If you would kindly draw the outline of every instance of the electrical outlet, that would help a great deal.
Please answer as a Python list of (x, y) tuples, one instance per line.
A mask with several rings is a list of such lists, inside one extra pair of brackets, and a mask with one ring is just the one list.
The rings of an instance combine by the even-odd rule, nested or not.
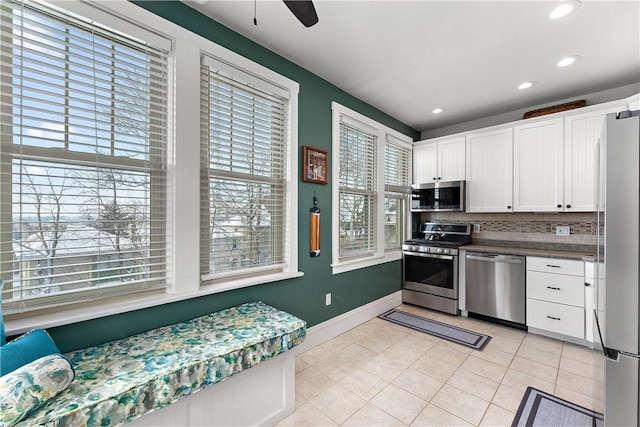
[(475, 233), (479, 233), (481, 230), (480, 224), (474, 224), (473, 227), (473, 232)]
[(561, 236), (566, 237), (570, 235), (570, 227), (568, 226), (557, 226), (556, 229), (556, 236)]
[(331, 304), (331, 300), (332, 298), (331, 293), (327, 293), (325, 296), (325, 302), (326, 306), (332, 305)]

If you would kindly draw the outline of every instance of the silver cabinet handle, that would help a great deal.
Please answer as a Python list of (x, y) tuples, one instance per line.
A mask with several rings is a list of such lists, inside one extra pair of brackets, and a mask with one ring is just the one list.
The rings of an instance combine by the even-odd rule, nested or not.
[(557, 317), (549, 316), (546, 317), (553, 320), (557, 320), (560, 321), (561, 319)]
[(515, 264), (522, 264), (522, 259), (507, 257), (509, 256), (504, 256), (491, 254), (483, 255), (473, 255), (467, 254), (465, 259), (472, 260), (488, 262), (504, 263)]
[(561, 288), (557, 287), (547, 286), (548, 289), (555, 290), (561, 290)]

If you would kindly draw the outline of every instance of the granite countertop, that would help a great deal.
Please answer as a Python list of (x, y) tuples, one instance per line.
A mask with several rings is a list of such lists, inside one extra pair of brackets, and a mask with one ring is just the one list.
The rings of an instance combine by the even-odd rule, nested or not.
[(585, 261), (593, 261), (595, 258), (595, 247), (584, 245), (570, 245), (518, 242), (514, 242), (481, 240), (477, 240), (472, 243), (458, 248), (467, 251), (530, 256), (535, 256), (557, 258)]

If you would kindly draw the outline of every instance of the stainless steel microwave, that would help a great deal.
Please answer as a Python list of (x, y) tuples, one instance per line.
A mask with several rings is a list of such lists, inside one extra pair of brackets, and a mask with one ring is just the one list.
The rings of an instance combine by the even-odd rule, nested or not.
[(411, 211), (414, 212), (455, 211), (464, 211), (465, 189), (465, 181), (448, 181), (446, 182), (440, 182), (421, 184), (412, 184), (411, 189)]

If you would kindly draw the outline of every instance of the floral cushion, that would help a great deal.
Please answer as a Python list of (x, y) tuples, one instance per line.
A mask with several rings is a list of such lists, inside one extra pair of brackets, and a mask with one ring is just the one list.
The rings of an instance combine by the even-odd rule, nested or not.
[(68, 387), (74, 378), (74, 372), (70, 363), (65, 357), (59, 354), (52, 354), (38, 359), (19, 368), (6, 375), (0, 377), (0, 426), (8, 427), (28, 416)]
[(24, 421), (24, 425), (49, 425), (88, 426), (115, 425), (132, 420), (144, 414), (161, 408), (181, 398), (222, 380), (296, 346), (306, 337), (306, 323), (301, 319), (260, 302), (251, 302), (181, 323), (155, 329), (138, 335), (66, 354), (76, 369), (77, 378), (68, 389)]
[(0, 376), (3, 376), (33, 361), (45, 356), (52, 354), (60, 354), (60, 351), (54, 342), (46, 331), (41, 329), (34, 329), (6, 344), (0, 347)]

